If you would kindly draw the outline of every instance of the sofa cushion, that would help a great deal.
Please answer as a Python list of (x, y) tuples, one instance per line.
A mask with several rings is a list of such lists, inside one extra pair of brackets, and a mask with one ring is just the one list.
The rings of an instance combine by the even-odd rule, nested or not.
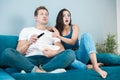
[(104, 66), (120, 66), (120, 56), (116, 55), (117, 54), (105, 53), (99, 53), (96, 55), (97, 57), (98, 62), (100, 62), (104, 63)]
[(0, 80), (16, 80), (11, 76), (2, 69), (0, 67)]
[(3, 50), (7, 48), (14, 48), (15, 49), (17, 45), (18, 40), (18, 36), (4, 35), (0, 35), (0, 52), (1, 54)]
[(108, 72), (108, 75), (106, 79), (101, 78), (101, 77), (98, 73), (93, 70), (71, 70), (64, 73), (55, 73), (57, 74), (51, 73), (29, 73), (25, 74), (15, 73), (12, 75), (16, 80), (120, 80), (120, 75), (119, 77), (120, 71), (120, 66), (118, 67), (113, 66), (109, 67), (103, 67), (101, 68)]
[[(14, 48), (15, 49), (17, 45), (18, 41), (18, 36), (6, 35), (0, 35), (0, 57), (1, 55), (1, 54), (3, 51), (4, 50), (7, 48)], [(7, 66), (4, 67), (0, 65), (0, 67), (5, 68)]]

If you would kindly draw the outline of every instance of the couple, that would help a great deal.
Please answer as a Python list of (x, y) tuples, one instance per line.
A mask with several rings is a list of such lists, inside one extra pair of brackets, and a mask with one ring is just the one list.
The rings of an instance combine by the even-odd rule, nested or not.
[[(96, 53), (95, 46), (93, 41), (90, 35), (86, 33), (81, 36), (81, 39), (80, 46), (78, 40), (79, 29), (77, 25), (72, 25), (71, 22), (71, 16), (70, 12), (66, 9), (62, 9), (59, 13), (57, 17), (56, 24), (55, 28), (51, 27), (49, 28), (48, 29), (46, 25), (48, 21), (49, 12), (48, 11), (44, 6), (41, 6), (35, 9), (34, 15), (36, 23), (36, 25), (35, 27), (25, 28), (22, 30), (19, 36), (19, 39), (18, 44), (16, 50), (9, 48), (3, 51), (3, 52), (0, 59), (5, 62), (1, 62), (0, 64), (4, 66), (9, 66), (14, 68), (20, 71), (23, 70), (28, 73), (31, 72), (51, 72), (58, 69), (63, 70), (63, 68), (65, 68), (69, 66), (73, 68), (80, 69), (90, 69), (92, 68), (100, 74), (102, 78), (106, 78), (107, 74), (108, 73), (99, 68), (99, 64), (97, 64)], [(89, 56), (92, 63), (92, 65), (86, 65), (89, 59)], [(52, 30), (52, 32), (50, 31), (48, 30)]]

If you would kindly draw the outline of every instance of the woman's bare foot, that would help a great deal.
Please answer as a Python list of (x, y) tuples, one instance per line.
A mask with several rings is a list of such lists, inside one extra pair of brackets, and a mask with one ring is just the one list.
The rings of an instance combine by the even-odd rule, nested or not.
[(103, 70), (98, 67), (99, 68), (95, 69), (101, 76), (102, 78), (106, 78), (107, 76), (107, 72)]
[[(93, 65), (92, 64), (88, 64), (87, 67), (87, 69), (93, 69)], [(98, 67), (103, 66), (105, 64), (101, 63), (97, 63)]]

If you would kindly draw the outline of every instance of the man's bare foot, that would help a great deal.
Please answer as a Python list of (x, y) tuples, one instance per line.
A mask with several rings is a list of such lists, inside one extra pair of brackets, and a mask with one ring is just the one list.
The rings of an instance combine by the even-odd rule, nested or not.
[(47, 71), (41, 70), (38, 68), (38, 70), (37, 68), (35, 72), (41, 72), (42, 73)]
[[(88, 64), (87, 67), (87, 69), (93, 69), (93, 65), (92, 64)], [(103, 66), (105, 64), (101, 63), (97, 63), (98, 67)]]
[(88, 64), (87, 67), (87, 69), (93, 69), (93, 65), (92, 64)]

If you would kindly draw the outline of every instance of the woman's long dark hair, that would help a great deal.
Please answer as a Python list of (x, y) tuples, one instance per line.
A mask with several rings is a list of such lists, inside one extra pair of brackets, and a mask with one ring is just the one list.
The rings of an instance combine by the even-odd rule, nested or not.
[(71, 25), (71, 15), (70, 11), (66, 9), (62, 9), (62, 11), (61, 9), (57, 16), (56, 21), (56, 25), (55, 26), (59, 32), (62, 37), (62, 32), (64, 28), (63, 16), (63, 12), (66, 11), (68, 11), (70, 14), (70, 21), (69, 25)]

